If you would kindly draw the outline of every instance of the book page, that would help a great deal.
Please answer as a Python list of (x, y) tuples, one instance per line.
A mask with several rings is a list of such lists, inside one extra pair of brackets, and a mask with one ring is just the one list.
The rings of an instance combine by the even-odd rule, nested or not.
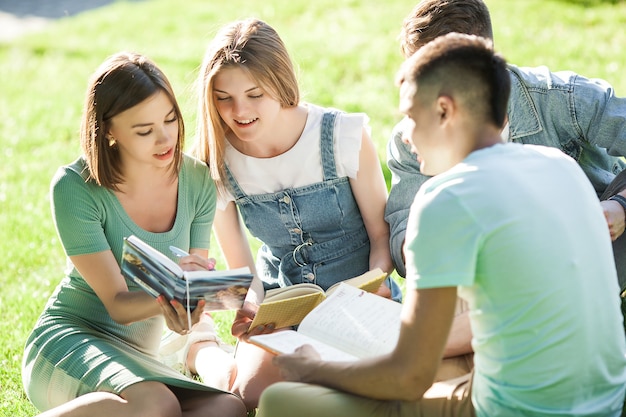
[(328, 344), (340, 350), (348, 352), (360, 358), (375, 356), (393, 351), (399, 337), (401, 304), (354, 287), (347, 284), (343, 284), (306, 316), (298, 328), (298, 332)]
[(249, 341), (260, 346), (273, 353), (289, 354), (294, 352), (297, 348), (303, 345), (308, 344), (312, 345), (319, 354), (323, 360), (330, 361), (354, 361), (358, 359), (357, 357), (348, 353), (337, 349), (324, 343), (292, 330), (285, 330), (267, 334), (253, 336), (249, 337)]
[(185, 271), (183, 272), (184, 278), (189, 280), (189, 282), (201, 282), (210, 283), (221, 280), (226, 277), (232, 277), (236, 278), (245, 277), (252, 277), (249, 267), (242, 267), (240, 268), (225, 270), (207, 270)]
[(265, 292), (265, 296), (263, 302), (269, 302), (292, 298), (313, 293), (324, 292), (322, 288), (316, 284), (308, 283), (298, 283), (300, 284), (291, 285), (286, 287), (282, 287), (274, 288), (270, 289)]

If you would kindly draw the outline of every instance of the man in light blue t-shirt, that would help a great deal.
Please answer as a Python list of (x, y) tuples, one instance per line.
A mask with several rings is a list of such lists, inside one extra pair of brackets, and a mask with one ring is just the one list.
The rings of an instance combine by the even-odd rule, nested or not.
[[(419, 157), (421, 171), (433, 177), (422, 186), (410, 210), (406, 241), (407, 287), (399, 343), (389, 355), (349, 363), (323, 362), (310, 345), (273, 360), (289, 381), (273, 385), (261, 395), (260, 416), (455, 416), (617, 416), (621, 413), (626, 385), (626, 345), (622, 332), (617, 279), (612, 260), (611, 240), (601, 206), (591, 185), (576, 162), (558, 150), (540, 146), (505, 143), (499, 135), (505, 123), (510, 80), (505, 61), (493, 52), (491, 41), (471, 35), (449, 34), (430, 42), (405, 62), (400, 73), (400, 110), (406, 115), (413, 150)], [(455, 380), (432, 384), (454, 317), (457, 294), (469, 303), (475, 358), (475, 372)]]

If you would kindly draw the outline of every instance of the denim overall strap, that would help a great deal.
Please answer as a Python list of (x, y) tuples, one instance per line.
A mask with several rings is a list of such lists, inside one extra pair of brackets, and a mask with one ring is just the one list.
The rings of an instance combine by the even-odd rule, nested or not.
[(337, 178), (336, 164), (334, 154), (334, 128), (337, 112), (331, 110), (324, 113), (321, 124), (321, 144), (320, 149), (324, 180), (328, 180)]
[(286, 286), (304, 282), (316, 283), (325, 289), (342, 280), (366, 272), (369, 267), (369, 241), (358, 206), (354, 198), (348, 177), (338, 177), (335, 161), (335, 126), (341, 112), (334, 109), (318, 115), (319, 138), (316, 142), (319, 149), (310, 152), (319, 152), (321, 181), (293, 188), (286, 188), (273, 193), (248, 194), (237, 181), (235, 173), (226, 166), (225, 182), (237, 205), (244, 225), (253, 236), (263, 243), (256, 255), (256, 270), (266, 289), (278, 286)]
[[(328, 180), (337, 178), (337, 174), (334, 153), (334, 128), (336, 117), (338, 112), (333, 110), (323, 113), (321, 127), (321, 140), (320, 153), (324, 180)], [(226, 184), (236, 201), (243, 199), (247, 196), (241, 189), (237, 181), (232, 174), (232, 173), (225, 162), (225, 170), (228, 180)]]
[(227, 181), (224, 182), (226, 186), (234, 197), (235, 201), (238, 201), (246, 198), (247, 195), (242, 191), (237, 181), (232, 174), (232, 173), (225, 162), (225, 170), (227, 177)]

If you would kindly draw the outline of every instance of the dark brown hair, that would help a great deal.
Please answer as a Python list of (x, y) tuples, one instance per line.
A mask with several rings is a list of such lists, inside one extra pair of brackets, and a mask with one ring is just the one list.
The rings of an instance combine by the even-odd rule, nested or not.
[(493, 40), (492, 24), (489, 11), (483, 0), (422, 0), (416, 5), (408, 16), (404, 19), (402, 29), (399, 37), (401, 50), (405, 58), (411, 56), (422, 46), (440, 36), (448, 33), (455, 32), (479, 36)]
[(178, 119), (178, 139), (174, 152), (174, 160), (172, 164), (172, 175), (177, 175), (181, 164), (184, 141), (184, 125), (182, 115), (170, 83), (162, 71), (147, 57), (135, 53), (121, 52), (107, 58), (92, 75), (89, 81), (83, 112), (80, 137), (82, 150), (89, 170), (89, 179), (106, 188), (117, 190), (119, 184), (123, 183), (119, 153), (116, 146), (109, 146), (107, 135), (112, 117), (140, 103), (160, 91), (166, 94), (173, 106)]

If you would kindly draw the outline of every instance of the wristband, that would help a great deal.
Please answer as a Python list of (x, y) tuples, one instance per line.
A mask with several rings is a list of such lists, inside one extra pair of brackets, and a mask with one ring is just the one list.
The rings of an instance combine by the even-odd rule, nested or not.
[(623, 196), (619, 194), (616, 194), (609, 198), (609, 199), (617, 202), (621, 205), (625, 212), (626, 214), (626, 197)]

